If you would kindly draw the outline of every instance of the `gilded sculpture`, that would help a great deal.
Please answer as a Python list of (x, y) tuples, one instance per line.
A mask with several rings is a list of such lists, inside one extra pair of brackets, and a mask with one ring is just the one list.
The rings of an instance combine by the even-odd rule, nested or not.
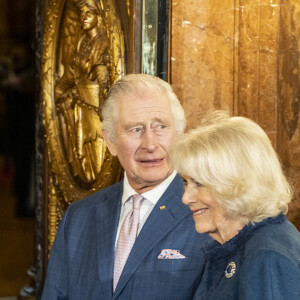
[(101, 136), (101, 129), (102, 125), (99, 114), (102, 105), (106, 98), (107, 91), (114, 81), (123, 76), (125, 67), (124, 56), (124, 38), (114, 0), (67, 0), (58, 2), (50, 1), (47, 19), (45, 24), (43, 57), (42, 64), (42, 88), (44, 119), (44, 123), (48, 148), (49, 168), (48, 193), (48, 243), (48, 250), (50, 249), (55, 236), (58, 223), (68, 205), (72, 202), (80, 199), (119, 180), (122, 175), (122, 170), (117, 159), (111, 156)]
[[(99, 10), (93, 1), (80, 1), (75, 3), (78, 12), (79, 20), (83, 33), (79, 38), (75, 45), (74, 55), (69, 59), (63, 58), (64, 71), (55, 86), (55, 100), (60, 116), (61, 125), (68, 160), (75, 176), (79, 182), (88, 184), (94, 182), (100, 173), (106, 151), (106, 147), (101, 134), (101, 129), (102, 125), (99, 116), (99, 110), (106, 97), (107, 90), (109, 86), (109, 42), (103, 22)], [(68, 49), (63, 47), (62, 50), (68, 53)]]

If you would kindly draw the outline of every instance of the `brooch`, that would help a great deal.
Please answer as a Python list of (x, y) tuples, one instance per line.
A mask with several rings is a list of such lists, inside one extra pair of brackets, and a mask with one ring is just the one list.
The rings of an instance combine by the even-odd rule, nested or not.
[(234, 262), (230, 262), (226, 268), (225, 273), (226, 278), (230, 278), (235, 274), (236, 268), (236, 264)]

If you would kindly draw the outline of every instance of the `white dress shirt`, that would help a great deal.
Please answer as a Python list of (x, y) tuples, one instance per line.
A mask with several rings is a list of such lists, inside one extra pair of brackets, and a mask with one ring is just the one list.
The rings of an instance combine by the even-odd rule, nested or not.
[[(145, 199), (142, 204), (140, 210), (140, 220), (139, 224), (138, 235), (152, 210), (156, 204), (168, 187), (175, 177), (177, 173), (175, 170), (171, 175), (160, 184), (154, 188), (146, 192), (141, 194)], [(117, 242), (121, 226), (126, 216), (132, 208), (132, 196), (137, 193), (130, 185), (127, 178), (126, 171), (124, 174), (122, 204), (118, 226), (116, 242)]]

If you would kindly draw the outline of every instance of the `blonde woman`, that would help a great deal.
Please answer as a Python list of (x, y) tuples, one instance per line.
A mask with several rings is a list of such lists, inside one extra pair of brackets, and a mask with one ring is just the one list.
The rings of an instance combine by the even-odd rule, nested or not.
[(278, 158), (267, 135), (255, 122), (243, 117), (229, 117), (225, 112), (217, 112), (209, 117), (197, 128), (180, 137), (171, 150), (171, 159), (175, 168), (184, 178), (186, 185), (182, 201), (192, 210), (197, 233), (207, 233), (215, 240), (208, 243), (202, 248), (205, 258), (205, 272), (200, 285), (193, 299), (254, 299), (279, 299), (300, 300), (300, 235), (296, 228), (288, 221), (285, 215), (292, 196), (292, 191), (284, 175)]

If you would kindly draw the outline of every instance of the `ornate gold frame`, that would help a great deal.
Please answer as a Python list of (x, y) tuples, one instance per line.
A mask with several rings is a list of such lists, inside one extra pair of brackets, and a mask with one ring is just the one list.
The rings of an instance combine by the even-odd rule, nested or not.
[[(44, 33), (42, 65), (41, 79), (42, 89), (44, 124), (48, 149), (49, 168), (48, 193), (48, 254), (54, 240), (58, 224), (69, 204), (85, 197), (120, 180), (122, 174), (122, 170), (117, 159), (113, 157), (106, 151), (100, 173), (91, 186), (87, 187), (78, 184), (70, 167), (70, 162), (67, 161), (66, 154), (62, 138), (62, 134), (59, 122), (57, 106), (55, 102), (55, 85), (57, 81), (58, 71), (61, 66), (59, 54), (60, 50), (59, 48), (63, 27), (65, 26), (64, 19), (74, 0), (64, 0), (58, 1), (52, 0), (49, 4), (49, 9), (46, 17)], [(94, 0), (95, 3), (101, 12), (109, 41), (110, 55), (108, 64), (110, 68), (108, 88), (116, 80), (124, 75), (125, 69), (125, 59), (124, 38), (119, 17), (117, 13), (114, 0)], [(85, 0), (89, 2), (92, 0)]]

